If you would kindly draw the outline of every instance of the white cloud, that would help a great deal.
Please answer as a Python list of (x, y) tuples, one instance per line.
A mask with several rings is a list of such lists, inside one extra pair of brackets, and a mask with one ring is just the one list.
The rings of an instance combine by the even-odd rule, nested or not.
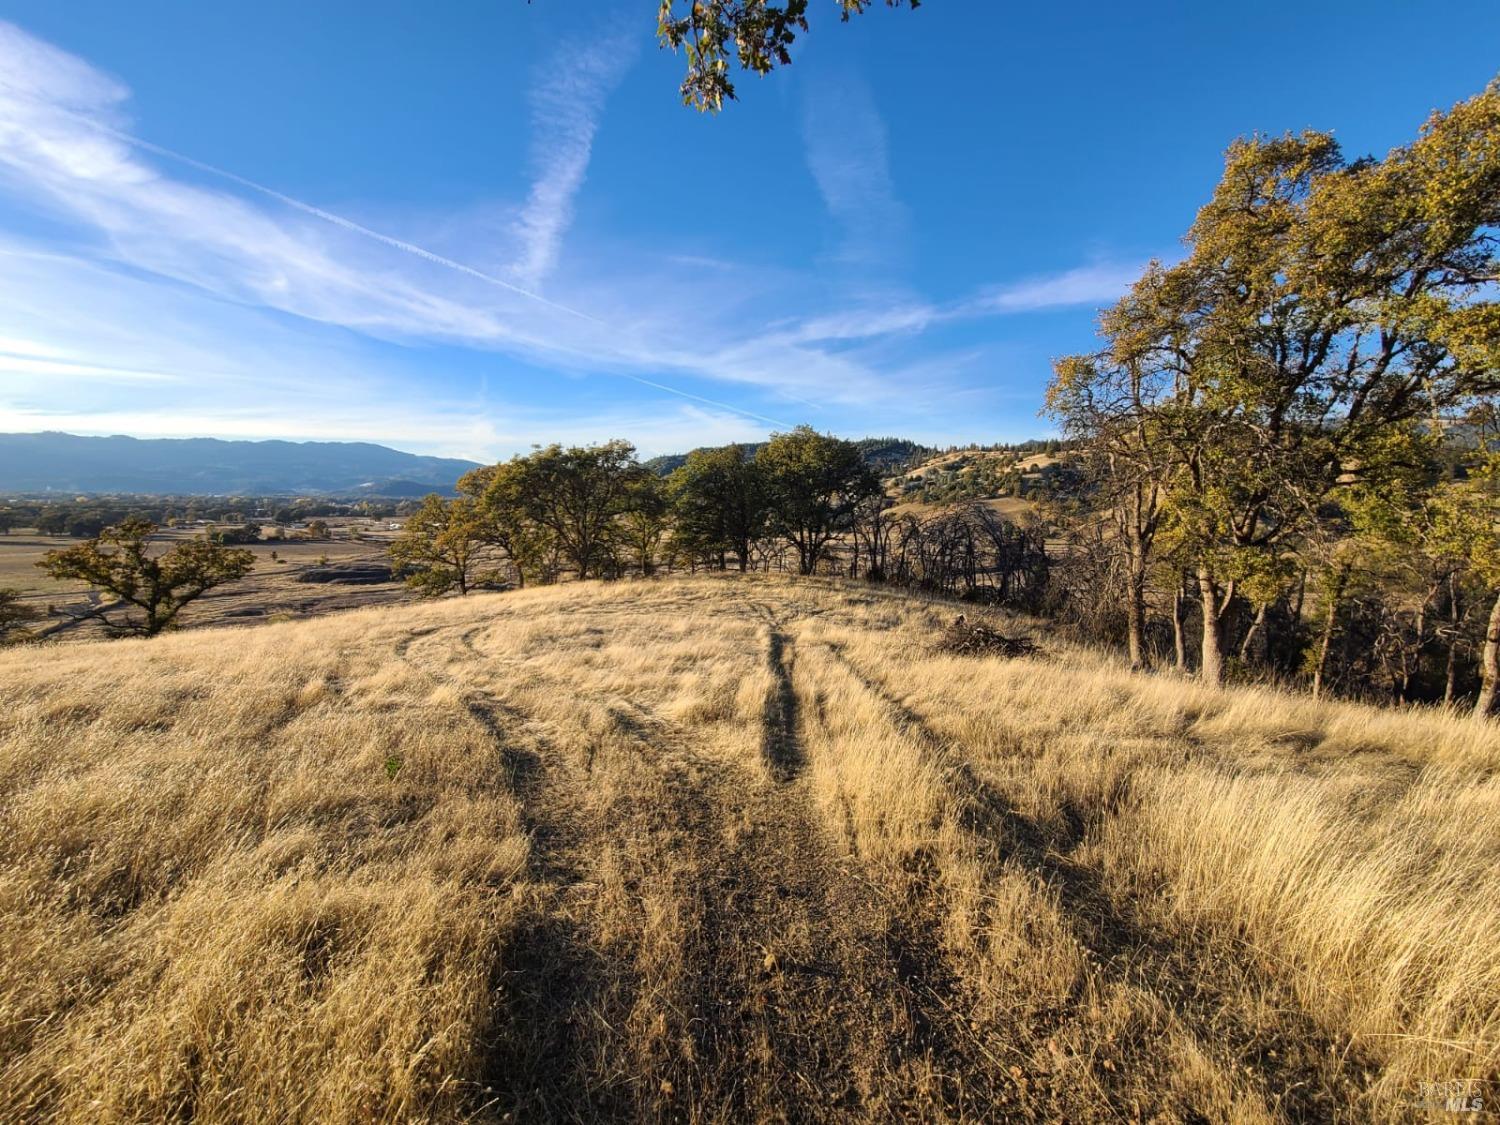
[(813, 82), (806, 88), (803, 127), (806, 160), (831, 217), (842, 229), (837, 259), (849, 265), (864, 266), (886, 263), (899, 256), (907, 225), (905, 209), (897, 197), (889, 166), (886, 130), (866, 83), (850, 73), (836, 81)]
[(967, 306), (977, 313), (990, 311), (1014, 313), (1081, 305), (1107, 306), (1116, 302), (1141, 274), (1145, 263), (1097, 263), (1072, 269), (1056, 274), (1036, 277), (992, 289), (977, 298)]
[(63, 359), (42, 358), (38, 356), (0, 352), (0, 376), (45, 376), (51, 379), (103, 379), (115, 382), (180, 382), (189, 377), (180, 374), (127, 368)]
[(271, 409), (161, 413), (136, 409), (104, 411), (16, 410), (0, 407), (0, 432), (60, 431), (89, 435), (127, 434), (138, 437), (213, 437), (230, 440), (363, 441), (394, 445), (404, 450), (431, 455), (457, 457), (488, 463), (527, 451), (538, 440), (581, 445), (599, 441), (602, 436), (627, 436), (643, 458), (704, 446), (764, 440), (770, 428), (751, 424), (738, 415), (685, 405), (666, 412), (624, 410), (560, 415), (546, 412), (516, 411), (503, 422), (435, 411), (355, 407), (341, 415), (313, 420), (302, 414)]
[(545, 67), (542, 80), (532, 92), (533, 159), (537, 174), (517, 224), (522, 251), (514, 273), (527, 287), (538, 287), (555, 268), (564, 235), (572, 220), (574, 199), (583, 184), (605, 99), (622, 77), (635, 55), (633, 38), (617, 34), (580, 52), (571, 50)]
[(918, 334), (946, 316), (944, 311), (925, 303), (899, 302), (888, 306), (865, 305), (814, 317), (795, 323), (786, 329), (787, 338), (798, 343), (856, 340), (893, 334)]
[(892, 335), (916, 335), (943, 323), (1082, 306), (1104, 307), (1118, 300), (1141, 274), (1145, 263), (1098, 262), (983, 290), (980, 294), (945, 305), (901, 298), (887, 304), (861, 304), (842, 310), (776, 326), (779, 339), (798, 344), (859, 340)]
[(593, 380), (561, 380), (552, 406), (516, 404), (496, 382), (411, 385), (408, 373), (340, 332), (215, 299), (191, 289), (166, 287), (92, 263), (0, 242), (0, 431), (46, 429), (159, 436), (367, 440), (422, 452), (489, 459), (524, 450), (537, 439), (583, 442), (623, 434), (656, 453), (726, 435), (723, 440), (756, 440), (776, 425), (771, 419), (752, 419), (710, 402), (628, 403), (601, 407)]
[[(25, 207), (67, 220), (67, 254), (14, 241), (0, 247), (0, 406), (11, 419), (66, 419), (92, 430), (150, 424), (149, 432), (340, 434), (473, 452), (510, 434), (499, 415), (538, 425), (525, 438), (575, 431), (564, 414), (477, 407), (471, 399), (432, 404), (426, 384), (374, 357), (360, 336), (415, 345), (448, 344), (510, 356), (562, 373), (620, 376), (674, 398), (668, 407), (579, 420), (639, 427), (635, 431), (674, 440), (696, 422), (745, 437), (807, 416), (802, 406), (874, 410), (940, 390), (964, 355), (910, 357), (870, 342), (917, 335), (946, 321), (1112, 299), (1123, 287), (1121, 267), (1094, 265), (987, 291), (957, 304), (939, 305), (889, 289), (847, 301), (822, 276), (698, 257), (688, 245), (649, 251), (597, 242), (563, 258), (561, 250), (608, 93), (628, 65), (629, 49), (608, 42), (537, 87), (533, 106), (536, 180), (524, 204), (477, 203), (470, 214), (477, 239), (450, 222), (438, 246), (466, 248), (443, 256), (404, 236), (412, 223), (394, 215), (377, 228), (135, 138), (124, 114), (129, 89), (81, 60), (0, 21), (0, 190)], [(804, 120), (808, 162), (842, 237), (840, 261), (862, 267), (890, 261), (905, 234), (906, 214), (892, 186), (883, 123), (862, 83), (815, 90)], [(88, 380), (88, 411), (69, 389)], [(523, 291), (546, 278), (548, 299)], [(322, 325), (357, 334), (340, 343)], [(160, 389), (147, 409), (141, 395)]]
[[(1, 24), (0, 177), (23, 201), (74, 221), (97, 238), (94, 254), (252, 306), (261, 306), (383, 338), (450, 341), (570, 369), (651, 373), (666, 393), (679, 393), (660, 377), (679, 374), (807, 395), (842, 397), (870, 393), (878, 377), (814, 354), (757, 353), (741, 327), (714, 320), (707, 312), (717, 299), (702, 286), (700, 271), (634, 257), (627, 277), (589, 271), (609, 307), (583, 318), (563, 304), (538, 300), (468, 266), (187, 157), (171, 157), (278, 201), (268, 210), (239, 196), (170, 177), (142, 159), (140, 149), (162, 156), (167, 151), (138, 141), (117, 129), (124, 88), (10, 26)], [(551, 261), (577, 167), (560, 158), (543, 176), (533, 226), (540, 265)], [(719, 285), (727, 312), (742, 288), (739, 279), (725, 278)], [(675, 319), (675, 310), (691, 307), (700, 312), (689, 327)], [(560, 135), (576, 148), (582, 136), (577, 129)], [(646, 310), (636, 306), (645, 291), (657, 297)], [(596, 81), (603, 72), (596, 66), (577, 81)], [(557, 85), (547, 97), (564, 100), (569, 90)], [(819, 369), (828, 369), (829, 381), (817, 386)]]

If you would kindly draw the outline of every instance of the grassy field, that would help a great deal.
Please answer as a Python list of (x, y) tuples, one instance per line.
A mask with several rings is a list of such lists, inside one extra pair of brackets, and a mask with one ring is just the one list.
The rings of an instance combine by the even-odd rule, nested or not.
[(933, 642), (956, 609), (860, 586), (750, 576), (568, 586), (353, 612), (306, 622), (0, 654), (0, 1110), (5, 1121), (375, 1121), (665, 1119), (1188, 1121), (1424, 1120), (1434, 1083), (1495, 1083), (1500, 1059), (1500, 727), (1428, 712), (1394, 713), (1246, 689), (1214, 694), (1175, 678), (1132, 676), (1109, 657), (1042, 638), (1044, 656), (1011, 662), (939, 655)]
[(48, 551), (76, 545), (79, 541), (65, 536), (48, 536), (22, 531), (0, 536), (0, 588), (14, 589), (29, 596), (27, 601), (68, 600), (59, 596), (83, 592), (87, 587), (79, 582), (54, 580), (36, 566)]
[[(186, 627), (258, 624), (269, 620), (318, 616), (333, 611), (412, 600), (413, 596), (400, 581), (368, 586), (302, 583), (297, 580), (299, 573), (322, 562), (388, 562), (386, 551), (392, 533), (367, 531), (362, 539), (349, 538), (344, 527), (335, 525), (339, 538), (324, 540), (291, 540), (259, 542), (248, 547), (256, 557), (256, 566), (248, 577), (210, 592), (184, 610), (180, 623)], [(33, 627), (45, 630), (68, 620), (48, 610), (83, 606), (90, 589), (80, 582), (54, 580), (36, 566), (48, 551), (79, 545), (80, 539), (20, 532), (0, 536), (0, 588), (15, 588), (34, 615)], [(52, 642), (97, 639), (105, 633), (97, 622), (87, 621), (51, 635)], [(172, 543), (202, 534), (198, 530), (166, 531), (153, 538), (153, 553), (159, 553)], [(100, 594), (100, 601), (112, 601), (108, 594)]]

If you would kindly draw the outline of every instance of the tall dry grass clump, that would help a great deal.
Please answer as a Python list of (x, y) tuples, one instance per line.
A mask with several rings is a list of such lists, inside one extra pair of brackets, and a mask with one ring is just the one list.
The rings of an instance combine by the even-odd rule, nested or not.
[(509, 897), (529, 848), (493, 746), (459, 712), (427, 700), (430, 684), (391, 674), (376, 618), (363, 616), (225, 637), (209, 633), (8, 656), (0, 765), (0, 1102), (9, 1118), (154, 1120), (189, 1114), (217, 1120), (363, 1120), (460, 1111), (470, 1100), (504, 937), (516, 910)]
[[(929, 736), (931, 762), (947, 761), (951, 802), (986, 794), (970, 818), (981, 841), (996, 841), (1062, 891), (1077, 934), (1104, 963), (1121, 962), (1139, 979), (1188, 971), (1221, 1014), (1237, 1008), (1247, 1043), (1268, 1034), (1266, 1004), (1286, 1004), (1308, 1022), (1282, 1031), (1290, 1050), (1304, 1049), (1315, 1034), (1327, 1054), (1370, 1070), (1372, 1080), (1350, 1083), (1325, 1067), (1324, 1081), (1345, 1112), (1406, 1120), (1419, 1091), (1445, 1083), (1486, 1090), (1500, 1072), (1500, 796), (1493, 770), (1500, 758), (1500, 728), (1439, 711), (1386, 712), (1354, 705), (1322, 705), (1261, 689), (1209, 692), (1179, 678), (1130, 676), (1102, 655), (1066, 650), (1052, 661), (889, 660), (868, 631), (838, 628), (826, 617), (810, 628)], [(1131, 945), (1159, 942), (1159, 956), (1141, 957)]]

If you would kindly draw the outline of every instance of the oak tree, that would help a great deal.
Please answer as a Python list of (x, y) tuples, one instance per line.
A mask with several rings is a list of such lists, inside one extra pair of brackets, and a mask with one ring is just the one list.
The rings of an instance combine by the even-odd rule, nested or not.
[(764, 477), (769, 507), (769, 529), (797, 550), (800, 575), (812, 575), (833, 540), (849, 531), (861, 504), (881, 491), (880, 478), (865, 462), (855, 443), (819, 433), (805, 424), (788, 433), (776, 434), (757, 452), (756, 463)]
[(252, 551), (220, 545), (205, 537), (178, 542), (159, 555), (150, 554), (150, 539), (158, 528), (146, 519), (131, 517), (76, 546), (48, 552), (37, 565), (55, 579), (83, 582), (115, 596), (117, 603), (91, 607), (84, 616), (98, 619), (111, 633), (153, 636), (172, 626), (183, 608), (209, 590), (243, 577), (255, 566)]
[(470, 498), (446, 499), (435, 493), (427, 496), (418, 510), (406, 519), (401, 535), (390, 545), (389, 553), (394, 567), (405, 576), (409, 586), (426, 596), (438, 596), (455, 589), (465, 595), (480, 577), (489, 562), (490, 539), (486, 533), (484, 514), (480, 506)]
[(733, 555), (741, 572), (748, 568), (753, 544), (764, 535), (768, 513), (766, 484), (762, 468), (744, 445), (733, 444), (719, 448), (696, 450), (689, 454), (685, 463), (672, 474), (669, 482), (676, 518), (674, 540), (693, 555), (716, 558), (722, 570), (728, 555)]
[(1500, 307), (1491, 299), (1497, 276), (1493, 232), (1500, 223), (1500, 87), (1495, 86), (1427, 122), (1417, 140), (1379, 160), (1346, 160), (1330, 135), (1319, 133), (1241, 140), (1229, 149), (1223, 178), (1188, 234), (1189, 257), (1171, 268), (1154, 264), (1105, 320), (1109, 360), (1118, 369), (1140, 372), (1157, 391), (1148, 408), (1172, 460), (1158, 532), (1169, 546), (1193, 557), (1202, 611), (1201, 672), (1210, 685), (1221, 682), (1226, 614), (1248, 592), (1262, 605), (1287, 578), (1286, 550), (1332, 493), (1362, 479), (1378, 463), (1390, 427), (1429, 417), (1500, 389)]

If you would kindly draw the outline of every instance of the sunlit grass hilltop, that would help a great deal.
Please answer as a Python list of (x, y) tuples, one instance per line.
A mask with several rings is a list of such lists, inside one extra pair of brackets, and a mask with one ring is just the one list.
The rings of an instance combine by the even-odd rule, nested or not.
[(1038, 634), (1042, 656), (1012, 661), (940, 654), (934, 644), (958, 608), (855, 584), (731, 576), (563, 586), (353, 612), (306, 622), (0, 654), (0, 1116), (9, 1121), (422, 1121), (621, 1117), (670, 1119), (1413, 1120), (1431, 1083), (1494, 1081), (1500, 1062), (1500, 727), (1430, 711), (1392, 712), (1244, 688), (1212, 693), (1183, 678), (1132, 676), (1113, 658)]

